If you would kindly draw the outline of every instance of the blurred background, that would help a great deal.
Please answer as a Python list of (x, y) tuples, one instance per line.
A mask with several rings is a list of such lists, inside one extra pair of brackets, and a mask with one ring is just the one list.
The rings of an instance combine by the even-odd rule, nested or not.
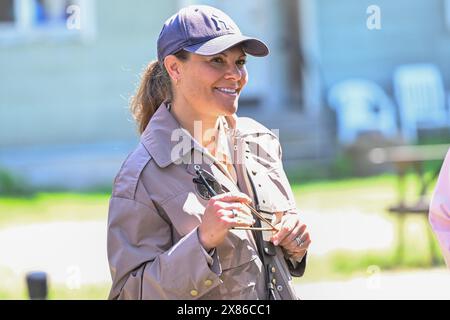
[(263, 39), (271, 48), (271, 55), (265, 59), (248, 58), (250, 81), (240, 100), (238, 115), (253, 117), (271, 129), (279, 129), (285, 168), (312, 238), (305, 277), (294, 280), (303, 299), (403, 299), (450, 298), (450, 277), (427, 219), (428, 205), (438, 172), (450, 144), (450, 0), (337, 0), (213, 0), (207, 1), (157, 0), (0, 0), (0, 299), (28, 299), (25, 275), (31, 271), (44, 271), (47, 275), (49, 299), (106, 299), (111, 283), (106, 255), (106, 225), (109, 195), (114, 177), (126, 156), (138, 143), (137, 131), (128, 109), (128, 102), (140, 79), (141, 70), (156, 57), (156, 41), (164, 21), (182, 7), (189, 4), (210, 4), (226, 11), (245, 33)]

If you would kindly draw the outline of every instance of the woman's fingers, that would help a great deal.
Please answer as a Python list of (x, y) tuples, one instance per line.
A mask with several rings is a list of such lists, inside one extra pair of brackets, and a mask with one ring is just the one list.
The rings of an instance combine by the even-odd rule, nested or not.
[(221, 216), (220, 220), (225, 224), (226, 228), (230, 229), (236, 227), (247, 227), (252, 226), (255, 222), (253, 218), (245, 215), (241, 215), (235, 216), (232, 212), (227, 210), (222, 210), (225, 212), (220, 212)]
[(235, 218), (231, 225), (232, 228), (239, 227), (252, 227), (255, 222), (253, 219), (249, 220), (250, 219), (240, 218)]
[(253, 218), (249, 212), (250, 210), (244, 206), (252, 201), (247, 195), (240, 193), (227, 193), (225, 194), (221, 194), (211, 198), (206, 206), (199, 229), (199, 236), (200, 241), (205, 248), (212, 248), (222, 243), (229, 229), (236, 227), (246, 227), (250, 226), (254, 223)]
[(220, 204), (222, 208), (230, 211), (234, 211), (236, 213), (241, 216), (242, 215), (252, 217), (252, 215), (251, 211), (249, 207), (241, 203), (231, 203), (222, 202), (218, 203)]
[(216, 212), (219, 217), (224, 216), (234, 219), (233, 222), (242, 223), (246, 225), (250, 224), (251, 225), (255, 223), (255, 221), (251, 212), (250, 208), (246, 205), (240, 202), (225, 202), (217, 200), (214, 204), (218, 209)]
[(300, 223), (298, 217), (293, 215), (291, 216), (283, 216), (282, 220), (278, 226), (279, 226), (279, 231), (275, 233), (272, 237), (272, 242), (276, 245), (281, 245), (289, 235), (291, 235), (295, 227)]
[(300, 237), (300, 241), (298, 243), (295, 239), (287, 246), (285, 248), (288, 253), (289, 254), (294, 257), (303, 255), (308, 248), (311, 242), (311, 240), (308, 232), (306, 232)]
[(227, 228), (238, 227), (247, 227), (253, 225), (255, 222), (250, 210), (247, 206), (243, 204), (238, 202), (234, 202), (230, 203), (228, 202), (216, 201), (215, 205), (217, 209), (216, 213), (217, 217), (227, 223)]
[(286, 247), (293, 243), (298, 246), (298, 241), (295, 239), (299, 237), (300, 241), (304, 241), (303, 240), (304, 233), (306, 229), (306, 225), (299, 222), (298, 222), (289, 235), (284, 238), (280, 243), (280, 245)]
[(303, 257), (311, 242), (309, 234), (306, 230), (307, 226), (301, 222), (297, 215), (289, 215), (287, 214), (282, 217), (281, 222), (277, 225), (281, 227), (278, 232), (273, 235), (272, 240), (274, 244), (283, 247), (289, 255), (295, 259)]
[(210, 201), (233, 202), (238, 202), (251, 203), (252, 201), (249, 197), (249, 196), (243, 193), (237, 192), (232, 192), (234, 193), (228, 192), (230, 193), (226, 193), (220, 194), (211, 198)]

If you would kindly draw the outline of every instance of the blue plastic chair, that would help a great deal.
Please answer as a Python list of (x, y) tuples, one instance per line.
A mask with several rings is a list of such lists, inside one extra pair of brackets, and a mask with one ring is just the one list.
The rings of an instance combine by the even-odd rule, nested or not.
[(438, 68), (431, 64), (414, 64), (400, 66), (395, 70), (393, 79), (395, 96), (399, 107), (399, 113), (402, 135), (407, 141), (412, 142), (416, 141), (418, 137), (418, 130), (422, 128), (425, 129), (448, 127), (449, 123), (449, 113), (446, 107), (446, 102), (445, 91), (441, 74)]
[(375, 83), (371, 81), (363, 79), (349, 79), (333, 86), (330, 90), (328, 96), (328, 104), (336, 111), (337, 121), (338, 140), (343, 144), (350, 144), (354, 142), (362, 132), (378, 132), (388, 138), (395, 138), (398, 134), (398, 130), (396, 122), (396, 111), (394, 105), (382, 88)]

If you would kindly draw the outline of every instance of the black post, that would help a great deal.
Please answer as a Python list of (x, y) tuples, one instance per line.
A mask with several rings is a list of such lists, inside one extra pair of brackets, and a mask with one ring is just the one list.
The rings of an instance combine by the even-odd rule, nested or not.
[(29, 298), (32, 300), (43, 300), (47, 299), (48, 290), (47, 281), (47, 274), (44, 272), (36, 271), (38, 272), (30, 272), (26, 275), (26, 279), (28, 290)]

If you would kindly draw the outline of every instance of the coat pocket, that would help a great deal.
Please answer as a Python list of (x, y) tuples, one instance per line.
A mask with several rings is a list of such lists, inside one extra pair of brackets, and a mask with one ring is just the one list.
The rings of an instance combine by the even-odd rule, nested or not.
[(140, 267), (131, 272), (127, 280), (122, 288), (118, 299), (129, 300), (142, 300), (142, 282), (143, 274), (145, 266), (140, 266)]
[(249, 231), (241, 230), (230, 230), (230, 231), (224, 242), (217, 248), (222, 269), (222, 273), (221, 277), (223, 281), (220, 287), (220, 294), (231, 299), (251, 299), (257, 297), (256, 288), (256, 284), (259, 280), (259, 275), (263, 274), (263, 267), (257, 252), (250, 244), (247, 233)]
[(181, 237), (189, 233), (200, 224), (205, 208), (204, 204), (199, 199), (195, 193), (191, 191), (187, 191), (178, 194), (170, 198), (162, 203), (161, 206), (164, 210), (167, 216), (168, 216), (176, 231)]

